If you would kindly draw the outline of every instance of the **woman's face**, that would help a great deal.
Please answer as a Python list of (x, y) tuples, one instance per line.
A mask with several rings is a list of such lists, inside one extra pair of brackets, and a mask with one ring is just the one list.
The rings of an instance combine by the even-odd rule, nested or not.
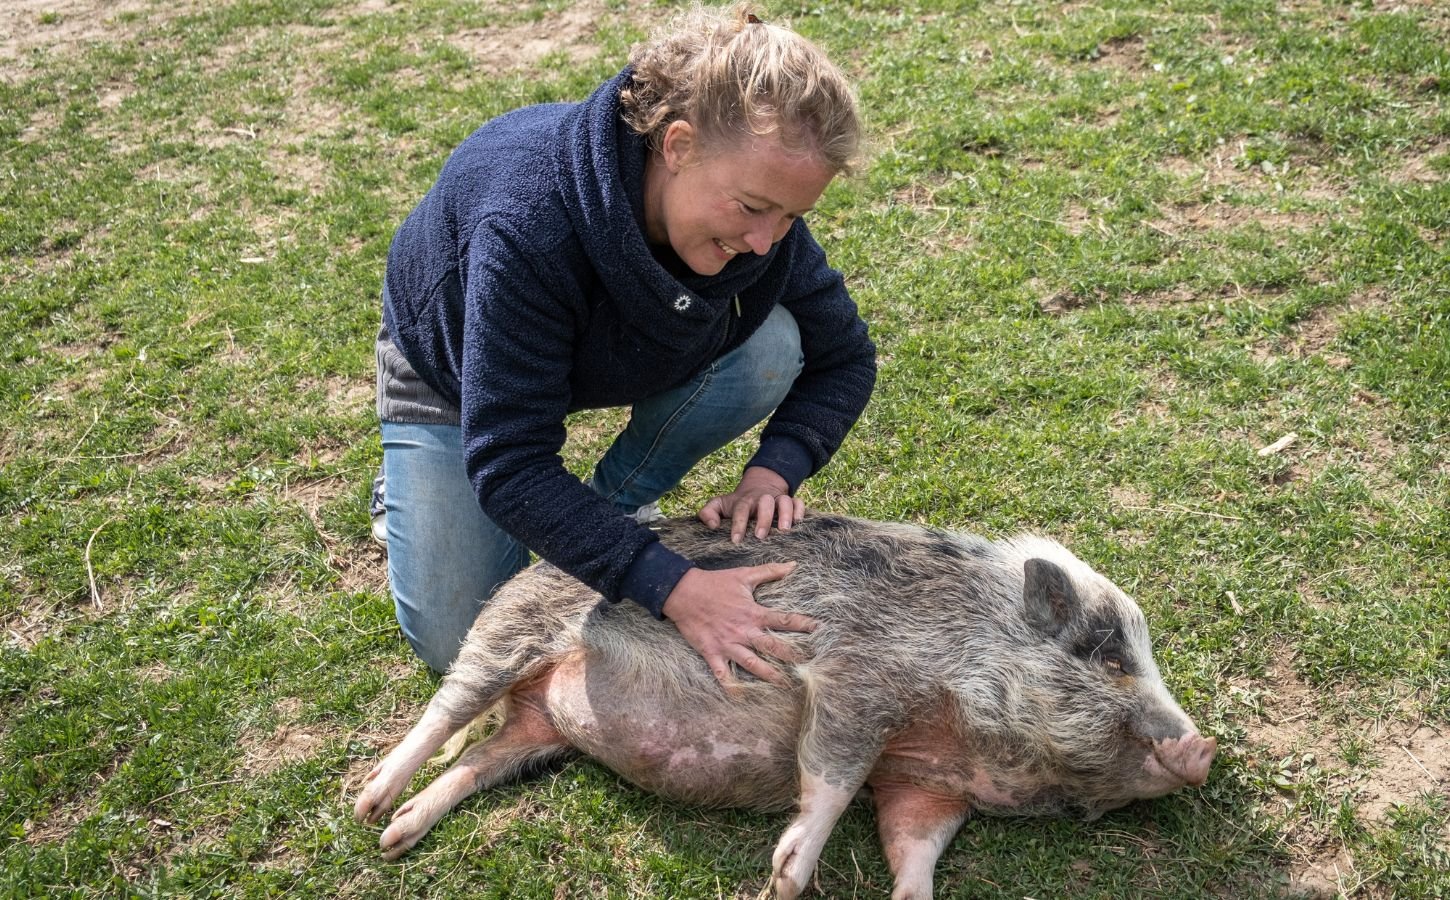
[(777, 136), (745, 137), (736, 145), (708, 151), (701, 145), (697, 132), (684, 120), (669, 125), (660, 153), (652, 155), (646, 174), (644, 199), (647, 239), (657, 245), (668, 244), (693, 273), (714, 276), (739, 253), (764, 254), (787, 233), (794, 221), (813, 207), (835, 174), (832, 170), (814, 158), (786, 152)]

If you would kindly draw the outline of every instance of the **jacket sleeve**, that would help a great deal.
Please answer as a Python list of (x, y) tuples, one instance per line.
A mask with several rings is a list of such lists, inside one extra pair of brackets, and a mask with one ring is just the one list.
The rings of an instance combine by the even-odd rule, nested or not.
[(865, 408), (875, 385), (877, 356), (866, 325), (846, 289), (842, 274), (828, 266), (825, 255), (801, 219), (796, 222), (780, 247), (771, 274), (778, 293), (776, 301), (793, 314), (800, 331), (804, 359), (803, 370), (763, 430), (760, 448), (747, 465), (762, 465), (782, 475), (794, 492), (801, 482), (827, 464)]
[(659, 544), (656, 534), (625, 516), (565, 468), (561, 455), (569, 404), (576, 312), (549, 283), (549, 276), (529, 263), (539, 253), (509, 229), (485, 221), (475, 232), (467, 250), (461, 372), (461, 422), (465, 468), (483, 511), (490, 519), (543, 558), (613, 600), (622, 599), (621, 582), (643, 553), (646, 563), (631, 582), (642, 596), (631, 597), (659, 617), (664, 600), (691, 563)]

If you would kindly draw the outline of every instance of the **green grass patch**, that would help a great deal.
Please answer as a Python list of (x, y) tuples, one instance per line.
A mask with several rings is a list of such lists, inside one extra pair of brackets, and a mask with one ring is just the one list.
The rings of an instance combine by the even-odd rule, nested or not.
[[(873, 150), (865, 172), (831, 187), (810, 224), (850, 284), (881, 351), (877, 396), (836, 459), (803, 492), (811, 507), (998, 535), (1033, 529), (1058, 537), (1136, 596), (1149, 616), (1167, 682), (1222, 751), (1206, 787), (1116, 812), (1095, 823), (972, 819), (941, 858), (938, 896), (1444, 896), (1450, 893), (1450, 263), (1450, 19), (1433, 3), (1265, 2), (921, 3), (781, 4), (767, 11), (820, 42), (857, 79)], [(420, 711), (434, 687), (395, 628), (382, 555), (367, 542), (366, 486), (381, 455), (372, 408), (372, 348), (387, 241), (456, 144), (486, 118), (527, 103), (583, 98), (669, 6), (236, 0), (198, 5), (135, 3), (0, 14), (0, 307), (0, 716), (0, 891), (9, 896), (754, 896), (785, 816), (674, 807), (586, 761), (469, 799), (398, 864), (380, 861), (376, 830), (352, 824), (349, 792)], [(852, 807), (827, 844), (819, 875), (822, 896), (885, 896), (891, 884), (866, 807)], [(751, 449), (741, 441), (695, 471), (664, 505), (683, 515), (732, 482)], [(584, 473), (621, 422), (617, 412), (572, 419), (567, 464)]]

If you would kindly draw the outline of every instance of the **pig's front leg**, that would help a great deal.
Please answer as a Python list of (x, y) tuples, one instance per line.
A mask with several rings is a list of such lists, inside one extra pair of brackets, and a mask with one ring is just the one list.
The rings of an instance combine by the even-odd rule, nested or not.
[(773, 856), (773, 872), (769, 888), (779, 900), (793, 900), (806, 888), (816, 867), (821, 850), (840, 815), (857, 794), (878, 759), (888, 734), (901, 716), (901, 710), (876, 698), (892, 696), (877, 685), (862, 685), (863, 674), (874, 671), (868, 662), (839, 657), (831, 670), (805, 671), (807, 693), (798, 748), (800, 788), (799, 812), (780, 839)]
[(944, 849), (954, 836), (970, 811), (968, 800), (931, 793), (909, 782), (899, 781), (878, 782), (873, 780), (871, 785), (876, 809), (880, 839), (895, 881), (891, 900), (932, 900), (934, 866)]
[(795, 900), (809, 883), (822, 849), (837, 820), (856, 794), (860, 786), (844, 787), (832, 784), (820, 776), (801, 771), (800, 811), (781, 837), (773, 856), (773, 872), (768, 892), (780, 900)]

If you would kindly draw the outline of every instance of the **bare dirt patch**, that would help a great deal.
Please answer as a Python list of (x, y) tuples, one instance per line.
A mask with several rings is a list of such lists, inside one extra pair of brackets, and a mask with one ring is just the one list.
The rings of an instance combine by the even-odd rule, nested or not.
[[(148, 846), (162, 864), (170, 864), (180, 857), (201, 851), (216, 848), (221, 845), (233, 822), (230, 813), (217, 813), (202, 819), (177, 822), (158, 817), (151, 818), (148, 822)], [(134, 858), (124, 866), (123, 875), (134, 884), (145, 874), (147, 868), (137, 864), (145, 861)]]
[(1151, 505), (1151, 496), (1137, 487), (1129, 485), (1114, 485), (1108, 489), (1108, 498), (1111, 505), (1116, 508), (1134, 510), (1144, 509)]
[(1155, 310), (1165, 309), (1206, 299), (1201, 293), (1186, 285), (1174, 285), (1176, 286), (1155, 291), (1134, 294), (1123, 299), (1125, 303), (1134, 307)]
[(1296, 325), (1292, 337), (1286, 350), (1296, 358), (1312, 356), (1323, 352), (1333, 344), (1343, 329), (1343, 319), (1367, 310), (1388, 308), (1393, 302), (1386, 289), (1374, 288), (1350, 299), (1347, 304), (1319, 307), (1308, 317)]
[(1333, 752), (1333, 742), (1327, 735), (1328, 728), (1317, 715), (1319, 694), (1294, 673), (1291, 660), (1292, 652), (1283, 647), (1269, 664), (1263, 682), (1246, 686), (1261, 689), (1262, 712), (1245, 731), (1250, 742), (1267, 748), (1272, 754), (1283, 755), (1292, 752)]
[(303, 708), (302, 699), (287, 696), (275, 702), (270, 711), (280, 722), (269, 735), (264, 736), (253, 729), (245, 732), (238, 744), (245, 754), (241, 769), (252, 776), (265, 776), (293, 763), (312, 757), (324, 746), (345, 736), (321, 723), (299, 723), (297, 719)]
[[(334, 506), (353, 491), (362, 480), (370, 479), (372, 474), (350, 470), (312, 480), (284, 483), (280, 496), (284, 503), (294, 504), (307, 518), (326, 553), (325, 565), (336, 577), (336, 590), (349, 594), (387, 595), (387, 564), (385, 550), (369, 540), (356, 540), (339, 535), (327, 526), (321, 510)], [(315, 612), (315, 598), (301, 591), (295, 572), (279, 572), (269, 579), (260, 591), (272, 608), (306, 619)], [(355, 510), (359, 523), (365, 521), (366, 509), (360, 501)], [(201, 487), (216, 490), (219, 481)], [(344, 508), (343, 515), (354, 514)], [(224, 491), (230, 485), (220, 484)], [(305, 629), (298, 629), (304, 635), (308, 635)]]
[(87, 787), (81, 791), (80, 795), (54, 808), (44, 817), (36, 821), (26, 820), (23, 825), (25, 843), (31, 845), (46, 843), (64, 843), (81, 823), (99, 812), (101, 788), (131, 756), (132, 748), (127, 747), (118, 751), (118, 755), (101, 770), (91, 774)]
[(273, 162), (281, 163), (278, 154), (290, 147), (300, 147), (310, 138), (335, 134), (348, 118), (348, 111), (340, 102), (326, 94), (327, 83), (315, 73), (300, 70), (293, 75), (287, 89), (287, 98), (281, 122), (266, 135)]
[(1359, 793), (1361, 817), (1371, 822), (1383, 822), (1394, 805), (1410, 802), (1425, 794), (1450, 797), (1450, 735), (1444, 727), (1427, 723), (1405, 725), (1395, 723), (1374, 734), (1376, 747), (1381, 751), (1380, 766), (1372, 770), (1364, 780)]
[[(32, 650), (45, 639), (75, 623), (96, 622), (118, 611), (132, 608), (141, 589), (131, 579), (96, 577), (96, 595), (91, 595), (89, 587), (82, 587), (81, 592), (69, 598), (56, 599), (61, 595), (35, 584), (24, 576), (18, 565), (0, 567), (0, 576), (8, 580), (22, 600), (21, 606), (0, 616), (0, 644), (24, 651)], [(84, 548), (89, 534), (83, 532), (78, 539), (78, 546)], [(104, 529), (97, 540), (104, 541)], [(98, 556), (103, 552), (96, 548), (94, 555)]]
[(325, 393), (327, 407), (331, 409), (350, 409), (370, 405), (377, 387), (371, 377), (353, 378), (334, 376), (325, 379), (315, 384), (305, 383), (298, 388), (305, 391), (319, 386)]
[[(1273, 366), (1283, 359), (1301, 360), (1321, 356), (1325, 364), (1334, 369), (1348, 368), (1354, 361), (1348, 356), (1332, 352), (1332, 348), (1343, 330), (1346, 319), (1363, 311), (1388, 308), (1393, 302), (1385, 288), (1373, 287), (1350, 298), (1347, 302), (1327, 304), (1315, 308), (1307, 317), (1296, 323), (1287, 335), (1271, 338), (1252, 347), (1251, 352), (1256, 362), (1264, 366)], [(1371, 402), (1375, 399), (1365, 394), (1355, 396), (1356, 402)]]
[(312, 756), (324, 745), (326, 738), (315, 730), (306, 727), (284, 724), (278, 726), (269, 737), (259, 739), (253, 738), (246, 750), (246, 755), (242, 768), (251, 775), (268, 775), (288, 765)]
[(1232, 230), (1256, 226), (1270, 232), (1291, 232), (1306, 231), (1318, 226), (1323, 220), (1323, 215), (1301, 212), (1269, 212), (1258, 206), (1239, 206), (1216, 201), (1211, 203), (1175, 205), (1166, 210), (1163, 216), (1148, 223), (1151, 228), (1167, 236), (1176, 238), (1185, 234)]
[[(59, 604), (47, 604), (35, 599), (22, 601), (21, 606), (0, 618), (0, 633), (6, 646), (26, 651), (31, 650), (47, 637), (51, 631), (64, 625), (66, 620), (62, 615), (62, 609)], [(22, 568), (17, 562), (0, 567), (0, 576), (13, 587), (21, 598), (33, 598), (37, 596), (36, 589), (22, 573)]]
[(162, 683), (175, 676), (176, 672), (164, 662), (158, 661), (149, 665), (133, 669), (133, 675), (140, 680), (149, 683)]
[(327, 163), (317, 156), (293, 150), (276, 147), (269, 149), (267, 158), (269, 166), (279, 177), (285, 183), (314, 195), (321, 193), (327, 182), (329, 167)]
[(1450, 139), (1443, 138), (1428, 146), (1420, 148), (1406, 155), (1398, 170), (1393, 177), (1398, 181), (1426, 184), (1441, 184), (1450, 178), (1445, 169), (1434, 166), (1435, 160), (1450, 156)]
[(1417, 19), (1428, 29), (1443, 34), (1450, 33), (1450, 8), (1441, 0), (1372, 0), (1374, 12), (1408, 15)]
[(597, 0), (587, 1), (535, 21), (500, 27), (467, 30), (451, 36), (450, 43), (470, 56), (484, 74), (499, 75), (527, 67), (553, 53), (562, 53), (572, 62), (580, 62), (592, 57), (598, 51), (593, 39), (596, 24), (607, 12), (605, 5)]
[(25, 843), (32, 845), (43, 844), (64, 843), (81, 823), (91, 815), (97, 812), (95, 798), (91, 796), (54, 810), (44, 818), (38, 821), (27, 820), (22, 823)]
[(6, 646), (22, 650), (29, 651), (39, 644), (47, 634), (45, 623), (38, 617), (28, 617), (19, 614), (5, 618), (0, 624), (0, 633), (4, 634)]
[(1068, 233), (1079, 237), (1091, 226), (1095, 226), (1101, 231), (1103, 227), (1100, 217), (1095, 217), (1091, 210), (1079, 203), (1074, 202), (1069, 204), (1058, 221)]
[(1161, 167), (1179, 180), (1196, 186), (1202, 191), (1212, 194), (1224, 191), (1257, 192), (1286, 192), (1307, 201), (1338, 201), (1344, 199), (1347, 189), (1344, 184), (1334, 179), (1323, 167), (1304, 158), (1293, 158), (1282, 164), (1262, 163), (1255, 165), (1244, 165), (1245, 144), (1241, 141), (1235, 146), (1225, 144), (1212, 156), (1197, 161), (1179, 156), (1165, 158)]
[[(1336, 786), (1346, 787), (1353, 794), (1356, 817), (1368, 826), (1381, 825), (1394, 804), (1413, 803), (1425, 793), (1443, 793), (1450, 788), (1450, 731), (1433, 723), (1396, 720), (1329, 722), (1321, 716), (1323, 689), (1308, 685), (1295, 674), (1288, 649), (1282, 648), (1263, 679), (1262, 711), (1246, 728), (1248, 744), (1260, 746), (1276, 758), (1311, 758)], [(1346, 741), (1368, 742), (1371, 764), (1349, 765), (1340, 749)]]
[(320, 527), (318, 519), (320, 510), (354, 488), (354, 481), (345, 473), (341, 473), (287, 484), (284, 488), (283, 499), (300, 505), (303, 511)]
[(1304, 861), (1295, 867), (1291, 875), (1291, 886), (1302, 896), (1316, 898), (1350, 897), (1350, 889), (1360, 881), (1354, 861), (1348, 850), (1341, 846), (1332, 852), (1326, 852)]
[[(903, 238), (919, 244), (930, 257), (938, 259), (964, 253), (974, 248), (978, 243), (972, 235), (961, 230), (965, 223), (958, 218), (959, 204), (949, 199), (939, 199), (938, 194), (953, 188), (956, 181), (946, 178), (928, 178), (919, 183), (900, 188), (892, 192), (888, 207), (906, 207), (918, 214), (919, 220), (903, 230)], [(837, 238), (834, 232), (830, 239)]]
[(342, 553), (333, 555), (329, 566), (338, 574), (338, 588), (347, 593), (363, 593), (388, 597), (387, 564), (385, 551), (375, 544), (367, 543), (352, 546)]
[[(1260, 709), (1246, 724), (1246, 743), (1264, 766), (1278, 765), (1286, 777), (1324, 779), (1331, 791), (1350, 795), (1357, 820), (1370, 829), (1384, 824), (1394, 805), (1414, 803), (1427, 793), (1450, 797), (1450, 731), (1442, 725), (1400, 718), (1371, 721), (1338, 718), (1332, 722), (1324, 713), (1324, 690), (1302, 681), (1293, 669), (1291, 649), (1283, 647), (1269, 665), (1261, 682), (1231, 685), (1231, 690), (1246, 696), (1257, 695)], [(1312, 833), (1306, 822), (1288, 823), (1285, 844), (1297, 858), (1290, 872), (1294, 885), (1315, 896), (1333, 896), (1341, 883), (1354, 883), (1355, 862), (1341, 840)], [(1345, 760), (1345, 747), (1357, 743), (1365, 760), (1353, 765)]]
[(951, 208), (949, 204), (938, 200), (938, 193), (954, 186), (955, 180), (938, 176), (924, 178), (892, 191), (892, 204), (910, 207), (915, 210), (927, 212), (944, 212)]
[(1111, 39), (1100, 44), (1092, 58), (1095, 63), (1130, 72), (1142, 72), (1148, 69), (1145, 44), (1141, 38), (1133, 36)]
[[(125, 41), (137, 35), (150, 24), (184, 15), (192, 9), (192, 2), (153, 3), (148, 0), (8, 0), (0, 6), (0, 60), (17, 60), (40, 50), (52, 56), (69, 54), (90, 43)], [(12, 78), (13, 66), (0, 67), (8, 81)]]
[(61, 121), (61, 113), (59, 107), (54, 105), (39, 108), (33, 112), (29, 122), (26, 127), (22, 129), (18, 138), (21, 143), (34, 143), (45, 139), (57, 129)]

